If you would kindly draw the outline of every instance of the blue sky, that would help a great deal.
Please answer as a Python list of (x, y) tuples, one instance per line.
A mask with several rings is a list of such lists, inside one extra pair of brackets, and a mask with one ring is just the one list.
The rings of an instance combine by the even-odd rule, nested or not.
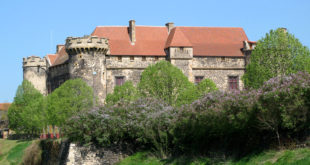
[(310, 47), (310, 0), (256, 0), (258, 1), (246, 0), (180, 0), (176, 1), (160, 0), (151, 1), (145, 0), (135, 0), (125, 1), (115, 0), (111, 1), (103, 0), (89, 0), (85, 1), (73, 0), (39, 0), (35, 1), (31, 0), (5, 0), (0, 2), (0, 18), (1, 22), (0, 31), (0, 54), (1, 58), (0, 63), (0, 102), (12, 102), (18, 85), (22, 82), (22, 58), (27, 56), (36, 55), (42, 57), (49, 53), (54, 53), (56, 48), (56, 44), (64, 44), (66, 37), (71, 36), (82, 36), (86, 34), (90, 34), (96, 26), (103, 25), (128, 25), (129, 19), (135, 19), (137, 25), (147, 25), (162, 26), (168, 22), (174, 22), (176, 26), (199, 26), (222, 27), (243, 27), (250, 40), (257, 40), (264, 36), (270, 29), (274, 29), (278, 27), (286, 27), (290, 33), (293, 33), (305, 46)]

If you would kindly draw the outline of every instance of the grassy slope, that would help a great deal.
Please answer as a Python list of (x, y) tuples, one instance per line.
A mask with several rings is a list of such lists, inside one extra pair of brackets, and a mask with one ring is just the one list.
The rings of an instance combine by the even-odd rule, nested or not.
[(3, 165), (17, 165), (21, 163), (24, 150), (33, 142), (31, 141), (26, 141), (8, 140), (0, 139), (0, 164)]
[(157, 158), (150, 156), (145, 152), (140, 152), (125, 159), (118, 165), (162, 165), (166, 164), (173, 165), (185, 164), (192, 165), (203, 165), (212, 164), (235, 165), (267, 165), (271, 164), (280, 165), (309, 165), (310, 163), (310, 148), (305, 148), (303, 149), (288, 150), (276, 151), (268, 151), (261, 153), (257, 155), (252, 155), (242, 158), (241, 160), (235, 161), (227, 160), (229, 161), (213, 163), (212, 159), (206, 158), (186, 158), (184, 157), (171, 159), (161, 160)]

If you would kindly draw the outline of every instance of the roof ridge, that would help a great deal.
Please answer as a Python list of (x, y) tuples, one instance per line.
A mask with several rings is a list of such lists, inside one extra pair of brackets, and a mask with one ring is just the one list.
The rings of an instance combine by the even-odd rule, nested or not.
[(225, 29), (234, 28), (238, 29), (236, 28), (243, 29), (242, 27), (221, 27), (213, 26), (215, 27), (211, 26), (210, 27), (204, 26), (176, 26), (174, 27), (179, 27), (184, 28), (182, 27), (189, 28), (221, 28)]

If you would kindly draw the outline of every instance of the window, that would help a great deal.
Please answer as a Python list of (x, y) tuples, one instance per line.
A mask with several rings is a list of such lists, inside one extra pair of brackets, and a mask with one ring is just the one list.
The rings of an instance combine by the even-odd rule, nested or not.
[(221, 57), (221, 62), (225, 62), (225, 57)]
[(125, 80), (124, 77), (125, 76), (118, 76), (116, 77), (115, 78), (117, 87), (118, 86), (119, 86), (123, 85)]
[(144, 55), (142, 58), (142, 61), (146, 61), (146, 57)]
[(130, 56), (130, 61), (134, 61), (134, 56)]
[(229, 76), (228, 79), (229, 90), (239, 90), (238, 80), (238, 76)]
[(122, 62), (122, 57), (120, 56), (118, 56), (118, 61), (121, 62)]
[(195, 85), (199, 84), (203, 79), (203, 76), (195, 76)]
[(155, 56), (155, 61), (158, 61), (159, 57), (157, 56)]

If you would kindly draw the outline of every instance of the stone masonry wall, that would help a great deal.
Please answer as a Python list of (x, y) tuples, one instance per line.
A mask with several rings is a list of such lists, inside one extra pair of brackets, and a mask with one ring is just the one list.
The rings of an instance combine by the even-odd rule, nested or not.
[(245, 62), (244, 58), (240, 57), (241, 58), (233, 57), (194, 57), (193, 60), (193, 75), (196, 76), (203, 76), (204, 78), (208, 78), (214, 81), (217, 86), (220, 90), (228, 90), (228, 77), (231, 76), (237, 76), (238, 78), (239, 89), (242, 90), (243, 88), (243, 82), (242, 82), (241, 78), (244, 73), (245, 69)]
[(27, 80), (33, 84), (36, 89), (40, 91), (43, 95), (45, 95), (47, 94), (46, 85), (46, 81), (47, 77), (46, 72), (46, 62), (47, 62), (45, 58), (41, 58), (36, 56), (32, 56), (23, 59), (23, 79), (26, 80)]
[(69, 149), (68, 156), (66, 161), (66, 165), (112, 165), (116, 164), (123, 159), (128, 156), (128, 152), (125, 152), (118, 149), (105, 148), (97, 149), (96, 147), (92, 146), (86, 146), (88, 147), (81, 146), (71, 143)]
[(125, 81), (132, 81), (135, 86), (140, 80), (141, 74), (144, 70), (146, 68), (150, 65), (154, 64), (159, 61), (167, 59), (164, 57), (159, 57), (149, 56), (145, 57), (139, 56), (134, 56), (133, 60), (131, 56), (107, 56), (106, 61), (106, 84), (107, 94), (112, 93), (116, 84), (115, 79), (116, 81), (115, 77), (119, 76), (123, 76), (125, 79)]

